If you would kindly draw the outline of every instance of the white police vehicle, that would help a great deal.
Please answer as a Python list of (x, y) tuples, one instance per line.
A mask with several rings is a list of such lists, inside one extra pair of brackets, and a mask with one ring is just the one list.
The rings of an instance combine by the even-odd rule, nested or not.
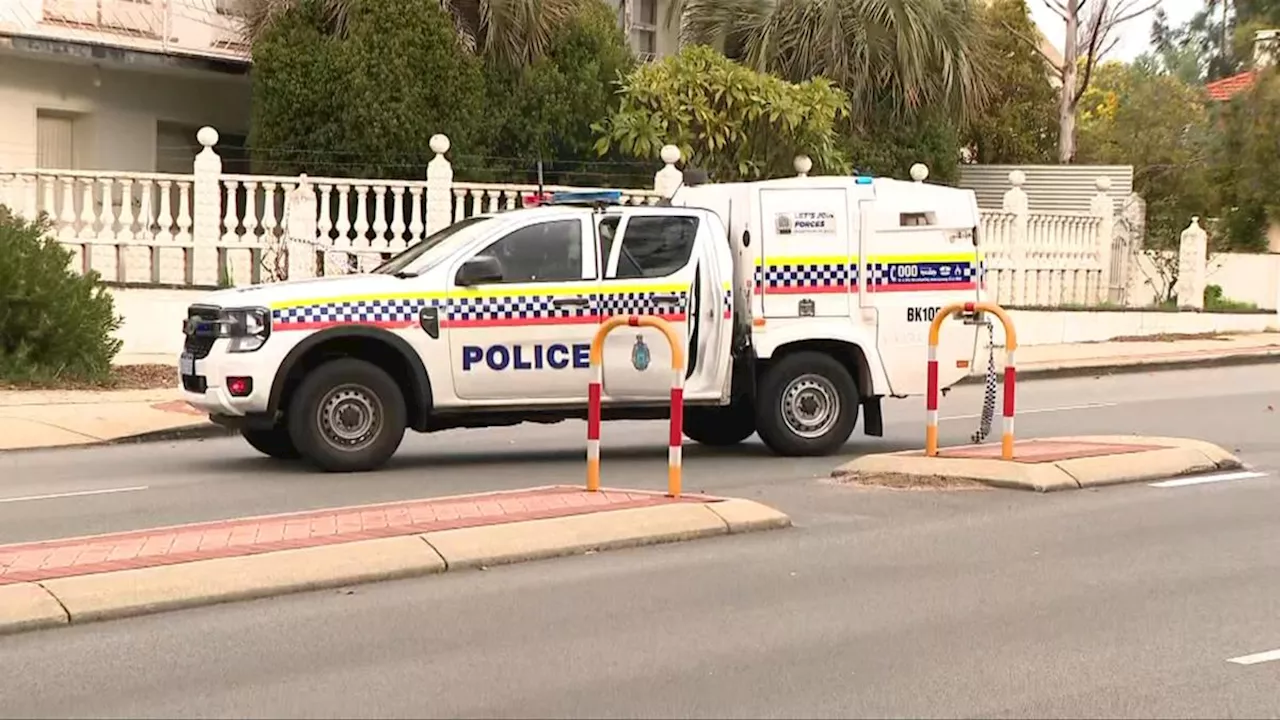
[[(862, 411), (866, 435), (882, 436), (881, 399), (925, 392), (927, 330), (939, 307), (952, 302), (983, 299), (982, 259), (977, 244), (979, 213), (973, 192), (927, 184), (861, 177), (805, 177), (745, 183), (685, 185), (664, 206), (624, 206), (581, 197), (559, 198), (548, 206), (473, 216), (437, 232), (368, 274), (284, 282), (217, 292), (190, 308), (180, 372), (186, 400), (223, 425), (238, 428), (253, 447), (274, 458), (303, 458), (327, 472), (376, 469), (396, 452), (405, 431), (555, 422), (586, 415), (589, 345), (602, 319), (621, 314), (656, 314), (673, 324), (687, 347), (685, 432), (692, 440), (711, 445), (737, 444), (756, 432), (770, 449), (785, 456), (833, 454), (847, 441)], [(663, 419), (668, 414), (670, 352), (662, 333), (650, 328), (624, 328), (605, 341), (604, 419)], [(977, 348), (975, 324), (948, 326), (939, 349), (941, 387), (961, 380)]]

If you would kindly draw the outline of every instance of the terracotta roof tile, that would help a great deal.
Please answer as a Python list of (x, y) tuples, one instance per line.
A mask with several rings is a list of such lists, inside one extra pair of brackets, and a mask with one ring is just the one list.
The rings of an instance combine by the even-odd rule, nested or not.
[(1224, 102), (1229, 100), (1236, 95), (1252, 86), (1255, 76), (1254, 71), (1250, 70), (1209, 83), (1204, 87), (1211, 101)]

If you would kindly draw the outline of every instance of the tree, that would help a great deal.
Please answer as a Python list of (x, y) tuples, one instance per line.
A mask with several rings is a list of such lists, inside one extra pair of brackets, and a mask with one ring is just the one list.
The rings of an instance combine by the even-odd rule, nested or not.
[(1055, 114), (1055, 91), (1050, 82), (1050, 67), (1041, 54), (1020, 38), (1036, 36), (1036, 31), (1025, 0), (994, 0), (980, 11), (983, 34), (981, 46), (989, 61), (992, 93), (988, 104), (967, 128), (966, 140), (976, 162), (994, 164), (1046, 163), (1052, 159), (1057, 142), (1057, 126)]
[(1216, 202), (1209, 167), (1213, 132), (1210, 116), (1198, 89), (1168, 74), (1155, 74), (1144, 68), (1110, 61), (1097, 66), (1091, 85), (1080, 101), (1079, 158), (1088, 163), (1134, 165), (1134, 189), (1147, 203), (1147, 244), (1161, 251), (1176, 246), (1181, 231), (1193, 215), (1208, 217)]
[[(464, 46), (467, 50), (500, 64), (522, 66), (543, 55), (557, 29), (580, 11), (580, 0), (440, 0), (439, 5), (447, 11)], [(244, 29), (251, 45), (256, 46), (258, 40), (280, 16), (286, 15), (303, 4), (310, 4), (325, 33), (340, 38), (346, 35), (353, 9), (362, 0), (247, 0), (247, 15)], [(419, 0), (405, 0), (407, 11), (420, 4), (436, 4)]]
[(1267, 244), (1265, 235), (1268, 225), (1280, 222), (1280, 179), (1274, 170), (1280, 163), (1280, 72), (1273, 68), (1260, 74), (1251, 88), (1230, 101), (1221, 116), (1222, 129), (1216, 163), (1218, 173), (1215, 179), (1222, 194), (1221, 202), (1224, 230), (1232, 247), (1242, 250), (1265, 251)]
[(630, 156), (649, 159), (657, 156), (666, 143), (678, 145), (687, 163), (705, 170), (716, 181), (729, 181), (791, 175), (794, 157), (803, 153), (813, 159), (815, 171), (844, 172), (848, 162), (838, 146), (838, 123), (849, 111), (849, 102), (843, 91), (823, 77), (792, 84), (775, 76), (747, 69), (706, 46), (691, 46), (661, 61), (641, 66), (620, 82), (621, 105), (612, 115), (595, 127), (600, 136), (596, 149), (602, 154), (615, 147)]
[[(615, 89), (618, 78), (627, 75), (636, 63), (612, 9), (601, 0), (584, 0), (581, 11), (558, 29), (543, 55), (524, 67), (492, 66), (488, 69), (489, 93), (488, 113), (499, 123), (491, 151), (495, 157), (490, 166), (495, 172), (528, 173), (538, 158), (544, 161), (547, 183), (603, 185), (620, 178), (627, 180), (617, 167), (635, 168), (634, 164), (604, 165), (593, 161), (596, 137), (591, 125), (614, 112), (621, 100)], [(651, 181), (652, 168), (646, 168), (644, 181)], [(509, 158), (517, 165), (509, 168), (503, 158)]]
[(1061, 59), (1051, 58), (1042, 47), (1040, 37), (1022, 34), (1023, 40), (1043, 56), (1061, 81), (1058, 97), (1058, 160), (1062, 163), (1074, 162), (1076, 154), (1076, 131), (1078, 106), (1083, 95), (1089, 88), (1094, 69), (1114, 47), (1118, 40), (1116, 30), (1125, 23), (1149, 13), (1157, 7), (1160, 0), (1044, 0), (1047, 7), (1065, 22), (1064, 45)]
[(250, 141), (256, 167), (273, 172), (421, 178), (431, 156), (427, 141), (435, 133), (447, 133), (460, 148), (484, 142), (484, 79), (479, 61), (459, 49), (450, 18), (435, 2), (409, 3), (392, 0), (351, 0), (344, 10), (342, 35), (334, 35), (323, 1), (301, 2), (281, 14), (258, 37), (254, 47), (253, 102)]
[(794, 83), (826, 76), (849, 94), (853, 121), (865, 128), (887, 108), (896, 118), (913, 117), (921, 108), (939, 109), (963, 122), (977, 113), (985, 103), (989, 88), (976, 50), (978, 35), (972, 3), (947, 0), (743, 0), (673, 0), (666, 18), (668, 25), (678, 21), (685, 43), (712, 45), (756, 72), (771, 73)]

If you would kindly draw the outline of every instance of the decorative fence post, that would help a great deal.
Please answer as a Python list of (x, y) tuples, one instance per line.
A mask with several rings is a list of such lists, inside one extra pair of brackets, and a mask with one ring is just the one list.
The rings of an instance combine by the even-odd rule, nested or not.
[(1096, 241), (1097, 255), (1101, 273), (1098, 287), (1090, 300), (1097, 303), (1105, 303), (1112, 300), (1112, 290), (1113, 272), (1112, 261), (1115, 238), (1115, 202), (1108, 192), (1112, 186), (1110, 177), (1098, 177), (1095, 183), (1097, 192), (1090, 202), (1090, 212), (1099, 218), (1098, 232)]
[(1028, 241), (1029, 213), (1029, 202), (1026, 192), (1021, 188), (1027, 178), (1021, 170), (1015, 170), (1009, 173), (1008, 179), (1012, 187), (1003, 195), (1002, 210), (1015, 215), (1009, 247), (1013, 267), (1012, 278), (1012, 306), (1027, 305), (1027, 263), (1026, 245)]
[(1177, 297), (1177, 304), (1180, 309), (1203, 310), (1207, 275), (1207, 232), (1199, 225), (1199, 216), (1193, 216), (1190, 225), (1181, 233), (1179, 254), (1178, 275), (1175, 290)]
[(911, 166), (909, 171), (911, 179), (917, 183), (922, 183), (929, 177), (929, 171), (927, 166), (922, 163), (916, 163)]
[(221, 197), (220, 178), (222, 171), (222, 161), (213, 148), (220, 136), (213, 127), (205, 126), (198, 131), (197, 140), (204, 147), (194, 160), (194, 175), (193, 194), (191, 270), (193, 284), (203, 286), (217, 285), (220, 280), (218, 242), (220, 233), (221, 211)]
[(683, 182), (683, 173), (675, 166), (681, 159), (681, 151), (676, 145), (666, 145), (661, 150), (660, 156), (665, 166), (655, 173), (654, 188), (664, 198), (670, 198)]
[(316, 270), (318, 226), (317, 218), (318, 205), (315, 187), (309, 181), (306, 175), (302, 174), (296, 187), (286, 195), (285, 232), (279, 243), (284, 255), (283, 263), (279, 257), (271, 269), (276, 280), (316, 278)]
[(1113, 271), (1112, 284), (1117, 294), (1112, 301), (1128, 306), (1131, 297), (1145, 291), (1145, 280), (1135, 261), (1136, 254), (1145, 246), (1146, 212), (1146, 202), (1140, 195), (1131, 192), (1123, 201), (1118, 214), (1116, 240), (1113, 247), (1112, 264)]
[(810, 157), (806, 155), (797, 155), (793, 161), (793, 165), (798, 177), (807, 177), (812, 168), (813, 163)]
[(435, 156), (429, 163), (427, 171), (426, 224), (425, 234), (429, 235), (450, 225), (453, 221), (453, 172), (450, 161), (444, 156), (452, 146), (449, 138), (443, 134), (435, 134), (430, 138), (429, 145)]

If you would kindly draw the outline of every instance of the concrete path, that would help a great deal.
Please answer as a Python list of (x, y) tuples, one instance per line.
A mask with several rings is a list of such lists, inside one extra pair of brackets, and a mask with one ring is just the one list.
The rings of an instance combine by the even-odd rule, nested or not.
[[(1025, 436), (1125, 432), (1199, 437), (1222, 444), (1250, 465), (1251, 472), (1195, 485), (1131, 485), (1046, 495), (999, 490), (897, 492), (839, 487), (819, 477), (835, 463), (773, 458), (751, 445), (734, 453), (689, 453), (689, 486), (759, 499), (790, 514), (792, 530), (313, 593), (0, 638), (0, 717), (656, 717), (1276, 717), (1280, 711), (1275, 689), (1280, 632), (1274, 598), (1280, 595), (1280, 529), (1274, 508), (1280, 507), (1280, 379), (1272, 368), (1252, 367), (1028, 382), (1020, 429)], [(100, 525), (149, 525), (186, 515), (216, 516), (253, 507), (284, 507), (512, 485), (581, 472), (580, 425), (421, 437), (389, 472), (338, 478), (293, 473), (231, 440), (16, 454), (0, 461), (0, 497), (32, 492), (40, 478), (65, 488), (101, 488), (132, 480), (148, 490), (0, 505), (0, 531), (8, 536), (57, 534), (92, 515)], [(659, 485), (664, 459), (662, 423), (605, 426), (605, 482)], [(943, 400), (944, 444), (964, 443), (978, 406), (977, 388), (961, 388)], [(894, 405), (887, 444), (918, 444), (924, 417), (919, 407)], [(881, 446), (859, 440), (849, 454)]]

